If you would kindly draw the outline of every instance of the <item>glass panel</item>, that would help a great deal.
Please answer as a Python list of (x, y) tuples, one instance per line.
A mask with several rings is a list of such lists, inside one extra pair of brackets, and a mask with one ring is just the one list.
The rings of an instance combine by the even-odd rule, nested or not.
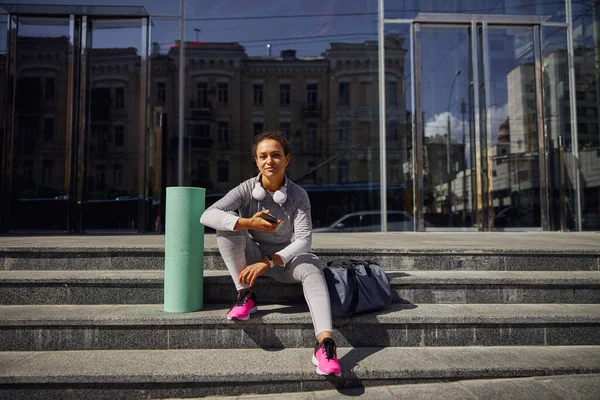
[(413, 201), (413, 147), (411, 81), (410, 24), (387, 24), (385, 32), (385, 57), (387, 61), (386, 66), (386, 121), (387, 185), (388, 231), (404, 230), (414, 232)]
[(573, 165), (572, 149), (570, 92), (569, 87), (569, 72), (567, 38), (567, 28), (551, 27), (542, 27), (543, 72), (545, 103), (545, 116), (549, 147), (548, 152), (550, 192), (551, 196), (551, 218), (552, 230), (575, 230), (575, 220), (574, 207), (576, 196), (576, 183), (573, 174), (573, 168), (567, 165)]
[(385, 18), (413, 19), (420, 13), (450, 13), (473, 14), (494, 14), (517, 15), (543, 15), (549, 17), (548, 22), (566, 22), (566, 4), (564, 0), (551, 1), (543, 0), (474, 0), (458, 1), (436, 0), (385, 0)]
[(25, 231), (32, 232), (64, 232), (67, 228), (67, 202), (68, 188), (65, 187), (67, 135), (67, 88), (71, 86), (68, 80), (69, 29), (69, 19), (53, 19), (19, 18), (18, 25), (15, 101), (14, 106), (15, 111), (13, 159), (12, 194), (13, 200), (11, 214), (13, 232)]
[[(573, 14), (574, 36), (574, 54), (576, 89), (576, 100), (578, 143), (580, 171), (575, 170), (572, 155), (573, 142), (565, 141), (565, 159), (569, 179), (574, 180), (576, 172), (580, 174), (582, 205), (582, 230), (600, 230), (600, 2), (591, 0), (583, 0), (574, 5)], [(569, 206), (576, 210), (577, 205), (575, 194), (568, 191), (566, 212), (570, 212)]]
[(179, 111), (178, 89), (179, 81), (179, 71), (178, 64), (179, 54), (180, 20), (152, 19), (150, 53), (151, 57), (150, 94), (150, 100), (152, 116), (150, 125), (149, 150), (149, 176), (150, 186), (148, 190), (148, 196), (153, 199), (152, 213), (154, 224), (149, 227), (151, 231), (164, 232), (164, 202), (167, 186), (177, 186), (177, 150), (178, 146), (176, 121)]
[[(330, 230), (333, 222), (351, 212), (379, 209), (379, 163), (377, 3), (360, 1), (331, 2), (299, 1), (265, 1), (258, 3), (224, 3), (220, 1), (185, 1), (185, 39), (187, 63), (185, 97), (185, 185), (202, 186), (207, 189), (207, 206), (242, 181), (257, 173), (251, 152), (253, 136), (262, 131), (281, 130), (290, 137), (292, 160), (287, 171), (289, 177), (306, 189), (311, 199), (313, 226)], [(229, 164), (227, 182), (218, 177), (225, 172), (225, 163)], [(224, 97), (219, 95), (226, 87), (229, 93)], [(203, 104), (205, 85), (207, 104)], [(379, 225), (371, 225), (376, 231)]]
[(140, 179), (139, 162), (141, 133), (145, 130), (139, 126), (140, 122), (141, 49), (142, 39), (141, 19), (133, 20), (92, 20), (89, 25), (89, 40), (90, 54), (88, 68), (89, 73), (88, 90), (87, 139), (85, 189), (83, 212), (83, 224), (87, 232), (98, 230), (136, 231), (138, 226), (138, 199)]
[(491, 200), (494, 211), (494, 226), (498, 229), (518, 227), (540, 227), (540, 181), (535, 70), (532, 28), (507, 28), (489, 27), (488, 47), (489, 75), (485, 86), (489, 93), (488, 116), (491, 120), (491, 140), (492, 162), (487, 168), (492, 170), (492, 185)]
[(424, 207), (426, 226), (432, 227), (451, 228), (473, 227), (475, 223), (473, 216), (473, 161), (475, 157), (473, 153), (474, 128), (470, 122), (473, 118), (472, 114), (471, 75), (471, 44), (470, 27), (459, 28), (422, 25), (416, 37), (420, 41), (421, 85), (421, 100), (424, 125), (423, 133)]
[(21, 0), (17, 1), (13, 0), (0, 0), (0, 8), (2, 4), (4, 4), (37, 5), (54, 5), (59, 4), (62, 6), (101, 6), (130, 7), (139, 6), (144, 7), (149, 14), (160, 15), (180, 15), (180, 0), (168, 0), (170, 1), (161, 0), (105, 0), (101, 2), (94, 0)]

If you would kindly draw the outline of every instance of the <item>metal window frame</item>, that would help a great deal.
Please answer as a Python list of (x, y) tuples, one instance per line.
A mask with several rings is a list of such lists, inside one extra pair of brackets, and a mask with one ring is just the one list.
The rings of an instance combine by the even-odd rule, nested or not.
[(411, 86), (412, 90), (411, 95), (413, 104), (413, 192), (415, 197), (414, 201), (415, 231), (420, 232), (425, 231), (424, 216), (424, 192), (423, 169), (423, 138), (421, 133), (423, 132), (423, 121), (422, 114), (415, 111), (421, 109), (421, 71), (420, 42), (418, 36), (420, 29), (420, 23), (413, 23), (411, 26), (411, 59), (412, 79)]
[(379, 38), (378, 43), (378, 63), (379, 69), (378, 73), (379, 95), (379, 115), (380, 167), (380, 199), (381, 221), (381, 232), (387, 232), (387, 174), (386, 117), (386, 85), (385, 56), (384, 19), (384, 0), (378, 0), (378, 34)]
[(1, 174), (1, 187), (3, 195), (2, 200), (0, 224), (0, 231), (5, 232), (9, 231), (11, 227), (10, 208), (10, 200), (12, 192), (13, 158), (13, 137), (14, 125), (16, 85), (16, 67), (17, 57), (16, 53), (18, 32), (18, 16), (7, 15), (7, 54), (5, 67), (7, 72), (6, 79), (5, 106), (3, 117), (4, 132), (2, 154), (2, 167), (5, 172)]
[(536, 95), (536, 104), (538, 132), (538, 159), (540, 171), (540, 181), (541, 227), (543, 231), (549, 231), (550, 211), (548, 161), (547, 159), (548, 155), (548, 131), (545, 124), (545, 112), (543, 90), (544, 83), (542, 73), (542, 53), (541, 30), (539, 25), (533, 27), (534, 31), (533, 33), (535, 65)]
[[(492, 118), (490, 106), (492, 103), (490, 87), (491, 71), (491, 65), (489, 43), (489, 29), (488, 22), (485, 21), (481, 23), (482, 29), (481, 41), (482, 47), (482, 53), (480, 56), (483, 62), (483, 86), (485, 94), (485, 103), (486, 129), (485, 136), (486, 164), (484, 169), (483, 156), (481, 156), (481, 161), (480, 170), (483, 175), (485, 170), (486, 184), (478, 188), (478, 194), (485, 198), (485, 202), (482, 202), (483, 209), (480, 212), (483, 219), (483, 230), (487, 229), (490, 231), (494, 231), (494, 222), (493, 203), (492, 193), (493, 191), (493, 161), (491, 148), (492, 138)], [(480, 152), (483, 151), (483, 146), (478, 146), (476, 151)]]
[(179, 86), (178, 95), (178, 104), (179, 108), (178, 113), (178, 139), (177, 162), (177, 182), (178, 186), (184, 186), (184, 145), (185, 111), (185, 63), (186, 63), (184, 50), (185, 44), (185, 30), (184, 32), (185, 15), (184, 0), (180, 0), (181, 13), (180, 24), (180, 35), (179, 58), (179, 78), (178, 82)]
[[(579, 164), (580, 155), (579, 150), (578, 128), (576, 106), (576, 91), (574, 51), (574, 42), (572, 14), (572, 4), (571, 0), (567, 0), (566, 11), (569, 24), (567, 30), (569, 80), (570, 102), (571, 111), (570, 115), (571, 121), (571, 133), (573, 141), (572, 145), (573, 159), (573, 171), (575, 171), (575, 182), (576, 204), (576, 231), (583, 231), (582, 220), (582, 203), (583, 189), (581, 185), (581, 180)], [(566, 220), (563, 225), (566, 226)]]
[(77, 206), (74, 198), (71, 194), (75, 192), (77, 179), (77, 166), (76, 162), (77, 158), (72, 152), (77, 146), (75, 123), (77, 114), (77, 109), (74, 105), (77, 85), (75, 81), (75, 73), (78, 63), (76, 53), (80, 44), (80, 36), (78, 30), (78, 21), (72, 13), (69, 17), (69, 43), (67, 73), (67, 99), (66, 122), (66, 145), (65, 178), (65, 187), (68, 191), (67, 214), (67, 232), (72, 233), (76, 231), (75, 218)]
[(483, 163), (481, 151), (482, 147), (481, 142), (482, 133), (481, 132), (481, 112), (479, 91), (481, 83), (480, 76), (481, 71), (479, 65), (481, 55), (479, 53), (479, 28), (476, 22), (472, 20), (471, 24), (472, 60), (471, 60), (473, 72), (473, 104), (475, 139), (475, 167), (476, 175), (475, 179), (476, 183), (475, 187), (476, 189), (473, 194), (476, 198), (476, 207), (475, 220), (478, 231), (484, 231), (484, 221), (483, 186)]
[(83, 218), (83, 213), (85, 189), (84, 189), (87, 182), (87, 172), (86, 153), (89, 125), (87, 120), (88, 96), (87, 86), (88, 80), (88, 68), (90, 51), (88, 47), (90, 43), (89, 39), (91, 32), (87, 16), (81, 16), (81, 26), (79, 54), (79, 65), (78, 96), (78, 127), (76, 135), (77, 137), (77, 177), (75, 197), (76, 205), (76, 225), (75, 229), (76, 233), (83, 233), (85, 229)]
[(148, 194), (148, 158), (148, 108), (150, 103), (148, 96), (149, 92), (148, 88), (149, 68), (149, 59), (148, 55), (149, 39), (149, 18), (144, 16), (141, 20), (141, 38), (140, 73), (138, 129), (138, 135), (139, 139), (138, 148), (138, 219), (137, 230), (139, 234), (148, 230), (148, 204), (147, 200)]

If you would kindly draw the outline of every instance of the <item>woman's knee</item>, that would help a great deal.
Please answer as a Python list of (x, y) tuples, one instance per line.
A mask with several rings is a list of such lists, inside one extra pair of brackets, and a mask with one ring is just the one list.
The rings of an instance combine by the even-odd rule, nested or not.
[(321, 275), (323, 274), (322, 268), (322, 264), (318, 257), (311, 253), (305, 253), (295, 256), (289, 263), (289, 267), (294, 270), (294, 275), (303, 280), (308, 276), (316, 274)]

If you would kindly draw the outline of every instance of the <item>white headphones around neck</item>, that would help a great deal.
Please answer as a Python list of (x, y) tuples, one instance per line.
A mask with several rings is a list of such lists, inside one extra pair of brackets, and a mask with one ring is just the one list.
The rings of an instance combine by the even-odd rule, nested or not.
[[(261, 174), (259, 174), (256, 180), (255, 185), (252, 191), (252, 195), (254, 199), (259, 201), (263, 200), (266, 196), (266, 190), (262, 187), (261, 180)], [(288, 181), (287, 177), (284, 177), (284, 185), (278, 190), (273, 194), (273, 200), (278, 204), (283, 204), (287, 199), (287, 189)]]

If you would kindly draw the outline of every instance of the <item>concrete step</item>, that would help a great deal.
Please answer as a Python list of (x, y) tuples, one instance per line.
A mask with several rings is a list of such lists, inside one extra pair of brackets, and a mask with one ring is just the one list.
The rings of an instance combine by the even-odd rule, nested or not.
[(81, 399), (129, 398), (133, 399), (175, 397), (228, 396), (255, 393), (307, 392), (337, 388), (364, 387), (425, 382), (443, 382), (470, 379), (521, 377), (568, 374), (591, 374), (600, 372), (600, 346), (510, 346), (504, 347), (445, 347), (433, 348), (413, 347), (337, 348), (343, 373), (341, 378), (324, 377), (317, 375), (311, 362), (312, 348), (289, 348), (276, 351), (256, 349), (151, 350), (58, 351), (54, 352), (0, 352), (0, 397), (4, 399), (39, 399), (58, 398)]
[[(245, 348), (280, 349), (285, 348), (312, 347), (315, 342), (312, 322), (306, 305), (264, 305), (259, 307), (259, 312), (247, 321), (228, 321), (225, 317), (228, 305), (207, 305), (203, 311), (188, 313), (164, 313), (162, 305), (48, 305), (44, 306), (0, 306), (0, 351), (41, 350), (160, 349)], [(340, 346), (364, 347), (381, 346), (403, 347), (422, 346), (586, 345), (600, 345), (600, 307), (595, 304), (566, 305), (560, 304), (477, 304), (463, 305), (441, 304), (394, 304), (390, 310), (334, 320), (336, 340)]]
[[(253, 394), (237, 396), (217, 396), (201, 397), (205, 400), (328, 400), (355, 398), (385, 400), (430, 400), (434, 399), (455, 400), (500, 399), (538, 400), (543, 399), (568, 400), (597, 400), (600, 392), (600, 374), (575, 374), (571, 375), (537, 376), (522, 378), (474, 379), (435, 383), (427, 383), (392, 385), (385, 386), (344, 388), (319, 391), (266, 394), (257, 395)], [(190, 399), (186, 400), (200, 400), (200, 398)], [(172, 398), (168, 400), (184, 400)]]
[[(481, 303), (600, 303), (600, 271), (387, 271), (394, 294), (393, 303), (449, 303), (458, 304)], [(9, 305), (58, 304), (162, 304), (164, 300), (163, 270), (11, 271), (0, 271), (0, 304)], [(263, 303), (303, 303), (304, 299), (301, 284), (283, 284), (268, 278), (259, 278), (255, 289)], [(204, 302), (208, 304), (227, 303), (232, 301), (235, 295), (231, 279), (227, 271), (207, 269), (204, 273)]]
[[(469, 247), (436, 246), (403, 248), (401, 244), (405, 236), (391, 236), (398, 238), (398, 243), (390, 247), (380, 247), (391, 244), (384, 240), (378, 247), (366, 247), (357, 241), (363, 241), (370, 245), (375, 236), (357, 236), (345, 246), (337, 243), (335, 247), (313, 246), (313, 251), (325, 262), (339, 258), (369, 259), (378, 262), (385, 270), (424, 270), (521, 271), (600, 271), (600, 249), (587, 246), (573, 247), (550, 247), (542, 245), (538, 248), (517, 246), (507, 247), (483, 247), (476, 241)], [(42, 245), (3, 245), (0, 241), (0, 265), (6, 270), (155, 270), (164, 268), (164, 246), (158, 245), (127, 244), (126, 238), (123, 245), (110, 245), (70, 244), (63, 239), (61, 247)], [(204, 270), (226, 270), (225, 266), (217, 249), (211, 241), (205, 241)]]

